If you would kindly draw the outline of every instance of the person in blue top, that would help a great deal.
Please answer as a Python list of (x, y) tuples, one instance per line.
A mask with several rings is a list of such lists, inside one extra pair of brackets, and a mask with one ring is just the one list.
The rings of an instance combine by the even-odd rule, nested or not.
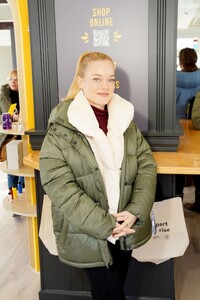
[[(187, 119), (187, 110), (189, 101), (194, 98), (200, 89), (200, 70), (197, 66), (197, 61), (198, 57), (196, 51), (192, 48), (185, 48), (180, 51), (179, 56), (179, 62), (181, 71), (177, 71), (176, 78), (177, 82), (176, 85), (176, 115), (177, 119)], [(200, 213), (200, 175), (193, 175), (192, 177), (195, 188), (195, 199), (193, 205), (185, 205), (185, 209), (186, 208), (195, 212)], [(185, 175), (176, 175), (176, 194), (183, 198), (183, 191), (185, 184)]]
[(197, 65), (196, 65), (198, 57), (196, 51), (192, 48), (185, 48), (180, 51), (179, 56), (179, 62), (181, 70), (182, 71), (177, 71), (176, 76), (176, 115), (177, 119), (183, 119), (187, 118), (187, 108), (189, 100), (194, 97), (200, 89), (200, 69), (198, 69)]

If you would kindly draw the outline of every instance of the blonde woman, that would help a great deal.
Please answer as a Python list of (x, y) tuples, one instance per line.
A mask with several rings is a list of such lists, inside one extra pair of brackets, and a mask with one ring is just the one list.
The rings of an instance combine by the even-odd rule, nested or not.
[(156, 165), (149, 146), (141, 134), (137, 126), (133, 121), (134, 109), (132, 104), (114, 93), (115, 85), (115, 69), (113, 61), (107, 54), (96, 52), (90, 52), (82, 54), (78, 62), (74, 80), (69, 90), (66, 100), (59, 104), (52, 112), (49, 122), (49, 129), (43, 143), (41, 151), (40, 164), (41, 181), (45, 190), (52, 202), (52, 211), (54, 231), (56, 238), (58, 254), (61, 261), (71, 266), (82, 268), (86, 271), (91, 284), (91, 292), (93, 299), (99, 299), (120, 300), (125, 299), (123, 288), (131, 256), (131, 251), (147, 242), (151, 236), (151, 229), (150, 212), (154, 201), (156, 186)]

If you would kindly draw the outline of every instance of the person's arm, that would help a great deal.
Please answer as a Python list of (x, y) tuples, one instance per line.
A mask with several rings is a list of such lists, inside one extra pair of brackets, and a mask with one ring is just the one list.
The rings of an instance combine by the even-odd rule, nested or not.
[(137, 130), (137, 174), (134, 185), (132, 195), (132, 199), (129, 205), (127, 206), (127, 210), (135, 215), (139, 218), (148, 218), (154, 202), (155, 200), (156, 185), (157, 179), (157, 167), (151, 150), (148, 144), (137, 127), (136, 126)]
[(137, 145), (137, 174), (135, 179), (131, 198), (127, 206), (123, 212), (114, 215), (118, 221), (123, 222), (121, 225), (114, 229), (114, 233), (120, 233), (114, 236), (118, 237), (123, 235), (119, 232), (121, 230), (125, 231), (125, 234), (129, 234), (125, 227), (131, 228), (136, 223), (142, 223), (149, 219), (153, 204), (155, 200), (156, 185), (157, 179), (157, 170), (156, 163), (152, 154), (152, 152), (148, 144), (137, 127), (136, 125)]
[[(52, 202), (52, 205), (61, 213), (73, 224), (79, 228), (83, 232), (97, 239), (105, 239), (110, 236), (115, 225), (116, 219), (108, 213), (90, 198), (88, 194), (83, 190), (77, 182), (72, 169), (69, 164), (76, 165), (76, 168), (82, 168), (81, 161), (79, 161), (79, 156), (75, 149), (75, 155), (70, 158), (70, 163), (68, 164), (62, 152), (65, 151), (65, 155), (69, 156), (71, 155), (67, 152), (67, 147), (72, 148), (72, 146), (65, 140), (61, 141), (61, 138), (58, 139), (51, 129), (50, 129), (45, 138), (42, 146), (40, 158), (40, 172), (42, 185)], [(90, 183), (89, 177), (93, 174), (85, 174), (88, 178), (88, 186)]]
[(0, 107), (1, 113), (5, 113), (8, 112), (11, 102), (11, 101), (8, 97), (8, 93), (7, 89), (8, 89), (7, 85), (3, 85), (1, 88), (0, 101)]
[(200, 130), (200, 91), (199, 91), (196, 96), (194, 102), (192, 110), (192, 121), (193, 125), (196, 129)]

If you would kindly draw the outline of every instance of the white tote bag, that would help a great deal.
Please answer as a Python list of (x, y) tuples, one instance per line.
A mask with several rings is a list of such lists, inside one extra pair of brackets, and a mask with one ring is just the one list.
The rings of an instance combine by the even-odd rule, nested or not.
[(56, 242), (55, 237), (53, 230), (53, 224), (51, 212), (51, 201), (47, 195), (44, 195), (43, 203), (41, 220), (40, 225), (39, 232), (39, 236), (45, 246), (49, 252), (53, 255), (58, 255), (57, 250)]
[(141, 262), (151, 262), (157, 264), (161, 263), (175, 257), (182, 256), (185, 252), (189, 244), (189, 239), (184, 216), (183, 210), (182, 199), (178, 197), (173, 198), (154, 203), (152, 211), (153, 211), (155, 217), (156, 231), (148, 242), (139, 248), (132, 250), (132, 256), (136, 259)]

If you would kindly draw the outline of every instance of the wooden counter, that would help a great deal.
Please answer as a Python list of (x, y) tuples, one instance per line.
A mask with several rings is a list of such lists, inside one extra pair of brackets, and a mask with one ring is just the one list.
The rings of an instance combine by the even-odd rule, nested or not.
[(40, 151), (32, 151), (32, 152), (28, 154), (28, 155), (23, 158), (23, 161), (24, 165), (25, 165), (34, 169), (39, 170), (39, 159)]
[(195, 129), (192, 124), (191, 120), (182, 119), (180, 121), (184, 134), (180, 137), (180, 141), (177, 152), (154, 152), (153, 154), (157, 164), (157, 172), (160, 174), (200, 174), (200, 131)]
[[(192, 124), (191, 120), (180, 120), (181, 125), (184, 133), (184, 135), (180, 136), (180, 143), (176, 152), (153, 152), (153, 154), (157, 164), (157, 170), (158, 174), (200, 174), (200, 130), (195, 130)], [(40, 151), (32, 151), (28, 156), (24, 157), (24, 164), (35, 169), (39, 170), (39, 157)]]

